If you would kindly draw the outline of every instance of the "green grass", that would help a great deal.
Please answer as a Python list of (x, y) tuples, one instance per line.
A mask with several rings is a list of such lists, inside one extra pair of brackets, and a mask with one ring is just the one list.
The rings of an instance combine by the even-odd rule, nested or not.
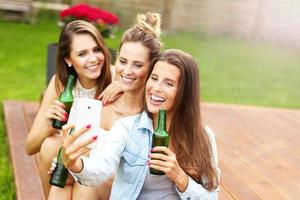
[[(294, 108), (300, 108), (300, 91), (298, 88), (300, 84), (300, 63), (299, 50), (289, 50), (276, 47), (269, 45), (249, 42), (223, 37), (206, 37), (200, 34), (190, 33), (185, 32), (166, 35), (162, 37), (165, 48), (178, 48), (186, 51), (192, 54), (196, 59), (200, 66), (201, 78), (201, 87), (202, 99), (205, 101), (257, 105), (264, 106)], [(57, 17), (48, 13), (40, 15), (38, 23), (34, 25), (20, 23), (0, 22), (0, 42), (1, 46), (0, 51), (0, 75), (1, 79), (0, 90), (0, 144), (0, 188), (0, 200), (4, 200), (15, 199), (13, 180), (10, 163), (8, 157), (7, 141), (4, 130), (5, 130), (3, 112), (3, 107), (2, 100), (7, 99), (32, 100), (38, 101), (41, 91), (45, 88), (46, 70), (46, 49), (48, 44), (57, 41), (60, 29), (56, 26)], [(121, 35), (120, 31), (114, 39), (107, 40), (108, 47), (117, 48)]]
[(292, 50), (277, 48), (271, 45), (247, 42), (240, 40), (235, 40), (223, 37), (206, 37), (189, 33), (181, 33), (173, 36), (169, 35), (165, 43), (166, 48), (178, 47), (191, 53), (196, 59), (200, 65), (201, 79), (201, 87), (202, 97), (205, 101), (218, 102), (241, 104), (247, 104), (276, 107), (296, 108), (300, 108), (300, 92), (298, 88), (300, 84), (300, 63), (299, 50)]

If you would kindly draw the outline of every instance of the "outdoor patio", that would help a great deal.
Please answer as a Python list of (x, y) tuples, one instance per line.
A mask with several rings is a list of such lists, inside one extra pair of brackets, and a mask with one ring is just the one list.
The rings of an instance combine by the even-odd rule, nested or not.
[[(219, 200), (235, 200), (237, 199), (250, 200), (262, 199), (267, 200), (297, 199), (300, 194), (300, 187), (299, 183), (300, 177), (300, 147), (299, 133), (300, 127), (300, 110), (277, 109), (248, 106), (229, 105), (225, 104), (205, 103), (202, 105), (203, 111), (204, 122), (212, 128), (215, 133), (217, 141), (220, 165), (222, 171), (221, 180), (221, 191)], [(5, 120), (9, 142), (10, 150), (10, 154), (14, 169), (15, 180), (17, 191), (17, 199), (22, 200), (43, 199), (44, 197), (42, 186), (39, 177), (34, 157), (27, 156), (24, 150), (24, 141), (38, 108), (38, 103), (34, 102), (14, 101), (4, 101), (4, 108)]]

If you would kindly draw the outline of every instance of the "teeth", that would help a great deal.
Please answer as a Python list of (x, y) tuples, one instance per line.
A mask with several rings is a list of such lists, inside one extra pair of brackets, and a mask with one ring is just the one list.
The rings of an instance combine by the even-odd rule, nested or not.
[(159, 101), (163, 102), (166, 100), (158, 96), (151, 95), (151, 99), (156, 100), (154, 101)]
[(122, 79), (125, 81), (130, 82), (128, 81), (133, 81), (133, 78), (129, 78), (122, 76)]
[(97, 68), (98, 65), (94, 65), (92, 66), (88, 66), (85, 68), (89, 69), (93, 69), (92, 70)]

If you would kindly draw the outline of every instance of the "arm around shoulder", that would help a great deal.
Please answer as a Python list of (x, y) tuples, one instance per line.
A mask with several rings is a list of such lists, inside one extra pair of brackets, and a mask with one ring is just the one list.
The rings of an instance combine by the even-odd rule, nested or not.
[(57, 132), (57, 130), (53, 128), (52, 129), (51, 120), (46, 117), (46, 114), (48, 110), (53, 103), (57, 98), (58, 96), (55, 89), (55, 75), (54, 75), (51, 80), (44, 94), (44, 96), (37, 114), (35, 118), (32, 126), (26, 139), (25, 148), (26, 151), (28, 155), (32, 155), (39, 152), (42, 144), (45, 139), (46, 138), (50, 135), (51, 135)]

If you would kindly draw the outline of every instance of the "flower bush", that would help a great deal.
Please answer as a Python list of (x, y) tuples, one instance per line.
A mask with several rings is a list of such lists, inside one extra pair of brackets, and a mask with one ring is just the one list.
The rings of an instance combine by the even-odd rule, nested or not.
[(63, 25), (71, 21), (76, 20), (84, 20), (92, 23), (98, 28), (101, 33), (101, 35), (105, 38), (111, 37), (116, 30), (117, 26), (115, 25), (119, 24), (119, 20), (117, 16), (105, 10), (98, 7), (93, 7), (87, 4), (81, 3), (68, 8), (69, 9), (62, 10), (60, 13), (60, 25)]

